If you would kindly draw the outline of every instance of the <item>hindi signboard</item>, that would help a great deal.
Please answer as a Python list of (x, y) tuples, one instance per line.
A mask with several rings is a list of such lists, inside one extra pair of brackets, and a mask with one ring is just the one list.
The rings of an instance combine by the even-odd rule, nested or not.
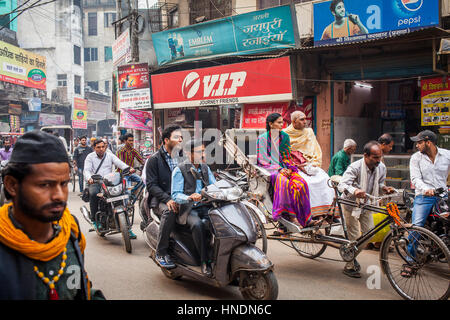
[(436, 77), (438, 78), (424, 79), (421, 80), (421, 112), (422, 126), (445, 125), (450, 125), (450, 77), (448, 77), (443, 81), (443, 77)]
[(162, 65), (177, 62), (202, 59), (207, 59), (217, 56), (253, 54), (279, 49), (294, 48), (296, 44), (291, 9), (289, 5), (285, 5), (263, 10), (256, 11), (197, 24), (181, 28), (173, 29), (152, 34), (152, 38), (155, 49), (158, 65)]
[(0, 81), (7, 82), (23, 86), (37, 89), (46, 90), (46, 58), (2, 41), (0, 41)]

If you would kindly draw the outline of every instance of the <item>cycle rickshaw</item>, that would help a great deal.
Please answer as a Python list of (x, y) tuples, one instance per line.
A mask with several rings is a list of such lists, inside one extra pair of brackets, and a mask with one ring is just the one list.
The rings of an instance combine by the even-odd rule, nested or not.
[[(390, 231), (384, 237), (380, 250), (380, 264), (385, 275), (396, 292), (405, 299), (413, 300), (420, 299), (441, 299), (446, 300), (450, 295), (450, 251), (443, 241), (429, 230), (406, 223), (400, 211), (402, 205), (398, 205), (396, 199), (391, 196), (372, 197), (368, 195), (368, 202), (350, 200), (343, 197), (338, 189), (339, 178), (335, 176), (330, 178), (329, 186), (334, 189), (335, 196), (328, 215), (321, 217), (319, 223), (311, 227), (301, 228), (283, 218), (273, 222), (271, 215), (272, 202), (268, 191), (270, 184), (270, 173), (266, 170), (257, 166), (251, 156), (247, 157), (235, 142), (237, 129), (227, 130), (220, 142), (229, 154), (245, 173), (234, 174), (224, 171), (218, 171), (219, 178), (231, 180), (240, 185), (248, 192), (244, 203), (253, 215), (258, 226), (261, 249), (266, 253), (269, 237), (287, 243), (302, 256), (313, 259), (322, 255), (328, 246), (338, 249), (341, 257), (346, 262), (350, 262), (358, 256), (371, 238), (383, 229), (390, 227)], [(345, 217), (340, 215), (343, 205), (381, 214), (385, 217), (380, 221), (368, 232), (362, 235), (355, 241), (348, 240), (345, 221)], [(286, 238), (266, 236), (266, 230), (273, 229), (281, 225), (285, 226), (288, 232)], [(411, 275), (406, 277), (400, 273), (406, 263), (413, 271)], [(342, 227), (342, 232), (335, 231)], [(335, 222), (338, 217), (340, 222)]]

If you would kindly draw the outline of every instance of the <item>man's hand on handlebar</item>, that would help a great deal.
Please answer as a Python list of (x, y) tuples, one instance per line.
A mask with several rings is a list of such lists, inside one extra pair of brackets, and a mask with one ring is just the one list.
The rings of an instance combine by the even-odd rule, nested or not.
[(428, 189), (430, 190), (426, 190), (424, 194), (425, 196), (429, 196), (432, 197), (430, 196), (435, 196), (435, 190), (433, 189)]
[(361, 190), (362, 189), (357, 189), (354, 193), (355, 197), (360, 198), (366, 198), (366, 194), (365, 191)]
[(381, 189), (387, 194), (391, 194), (395, 192), (395, 189), (393, 187), (389, 187), (385, 186)]
[(194, 202), (198, 202), (201, 201), (202, 197), (200, 194), (196, 193), (195, 193), (191, 195), (190, 194), (189, 199), (190, 199), (194, 201)]
[(167, 205), (169, 209), (170, 210), (175, 213), (178, 213), (178, 208), (179, 210), (178, 204), (173, 200), (169, 200), (167, 203)]
[(94, 180), (92, 178), (88, 180), (88, 184), (93, 184), (94, 182)]
[(136, 170), (132, 167), (131, 166), (129, 172), (132, 174), (136, 172)]

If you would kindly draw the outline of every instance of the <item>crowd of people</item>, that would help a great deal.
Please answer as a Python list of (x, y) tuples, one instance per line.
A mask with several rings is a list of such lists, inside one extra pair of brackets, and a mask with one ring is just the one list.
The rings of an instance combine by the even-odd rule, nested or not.
[[(169, 269), (175, 267), (168, 250), (170, 234), (176, 224), (186, 225), (190, 229), (201, 260), (201, 273), (211, 276), (211, 259), (208, 252), (206, 223), (208, 207), (201, 202), (200, 190), (207, 184), (215, 183), (214, 174), (205, 162), (205, 146), (203, 141), (194, 139), (183, 144), (181, 127), (172, 125), (163, 130), (160, 149), (146, 161), (133, 146), (134, 138), (132, 134), (124, 135), (115, 154), (104, 139), (88, 139), (84, 136), (78, 137), (71, 161), (64, 145), (57, 136), (36, 130), (25, 134), (12, 147), (5, 141), (0, 156), (8, 159), (9, 163), (2, 173), (5, 195), (10, 201), (0, 209), (0, 279), (0, 299), (105, 299), (101, 291), (93, 289), (84, 267), (85, 239), (79, 228), (77, 219), (67, 209), (69, 175), (72, 166), (78, 171), (80, 192), (84, 192), (86, 181), (88, 185), (91, 220), (98, 207), (99, 187), (91, 177), (95, 174), (105, 175), (117, 170), (131, 169), (130, 182), (145, 183), (149, 196), (149, 205), (160, 217), (161, 223), (156, 255), (156, 260), (161, 267)], [(351, 164), (350, 158), (358, 146), (353, 139), (346, 139), (342, 149), (333, 156), (327, 173), (322, 168), (322, 151), (312, 129), (306, 127), (306, 115), (299, 111), (292, 113), (290, 125), (285, 129), (283, 117), (277, 113), (269, 115), (266, 120), (266, 132), (259, 136), (257, 142), (257, 164), (270, 172), (273, 191), (273, 204), (272, 213), (275, 221), (282, 216), (302, 228), (315, 225), (317, 216), (326, 215), (333, 200), (334, 193), (327, 183), (331, 176), (341, 176), (338, 188), (349, 199), (364, 198), (369, 194), (374, 196), (393, 192), (393, 188), (386, 186), (386, 169), (382, 157), (391, 151), (394, 143), (390, 135), (384, 134), (376, 141), (370, 141), (363, 146), (363, 158)], [(411, 138), (419, 150), (411, 157), (410, 172), (416, 195), (412, 217), (413, 224), (423, 226), (431, 208), (437, 201), (433, 190), (447, 186), (447, 177), (450, 171), (450, 151), (436, 147), (437, 137), (433, 132), (426, 130)], [(342, 214), (346, 217), (349, 240), (355, 239), (373, 225), (370, 212), (358, 212), (344, 206)], [(353, 277), (361, 277), (359, 263), (354, 260), (345, 265), (344, 274)], [(75, 266), (81, 270), (77, 285), (69, 286), (67, 266)], [(142, 178), (135, 174), (134, 162), (144, 165)], [(404, 264), (401, 276), (411, 276), (411, 268)], [(281, 235), (286, 231), (281, 228), (275, 232)], [(130, 229), (130, 237), (136, 238)], [(144, 216), (145, 224), (150, 220)], [(192, 169), (198, 173), (194, 177)], [(58, 270), (55, 274), (49, 270)]]

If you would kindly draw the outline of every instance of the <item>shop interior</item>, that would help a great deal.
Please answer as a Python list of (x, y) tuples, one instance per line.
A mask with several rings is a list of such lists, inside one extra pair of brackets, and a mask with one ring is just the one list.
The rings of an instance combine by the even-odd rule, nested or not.
[(394, 139), (394, 145), (392, 151), (385, 159), (385, 163), (388, 169), (387, 184), (400, 188), (409, 187), (410, 182), (408, 170), (410, 157), (416, 150), (414, 145), (410, 138), (423, 130), (431, 130), (439, 135), (438, 147), (450, 149), (450, 132), (449, 127), (441, 126), (422, 126), (421, 113), (421, 95), (420, 78), (398, 81), (376, 81), (368, 82), (364, 81), (338, 82), (334, 83), (334, 114), (335, 118), (334, 137), (334, 152), (340, 150), (345, 139), (350, 138), (356, 141), (359, 146), (351, 161), (356, 160), (361, 157), (363, 147), (365, 143), (371, 140), (376, 140), (384, 133), (389, 133)]

